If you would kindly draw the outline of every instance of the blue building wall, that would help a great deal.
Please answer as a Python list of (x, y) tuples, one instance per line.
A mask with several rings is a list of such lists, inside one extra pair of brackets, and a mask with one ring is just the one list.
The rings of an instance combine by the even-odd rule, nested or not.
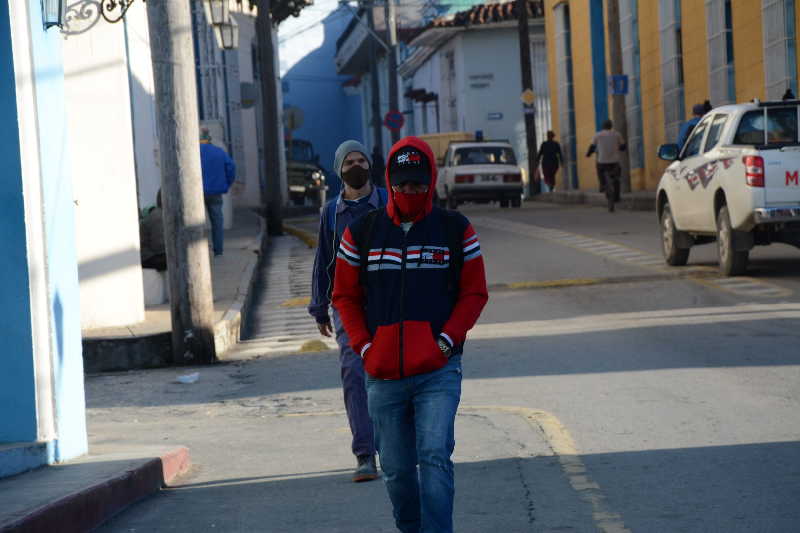
[(4, 320), (0, 321), (0, 336), (3, 340), (4, 347), (0, 373), (0, 442), (29, 442), (37, 439), (36, 399), (30, 299), (22, 173), (18, 129), (15, 81), (8, 2), (0, 2), (0, 125), (0, 159), (3, 163), (3, 177), (0, 182), (0, 225), (3, 229), (4, 253), (0, 254), (0, 309), (4, 310)]
[(594, 94), (595, 120), (595, 129), (598, 131), (602, 129), (602, 124), (608, 117), (608, 106), (607, 83), (605, 59), (605, 30), (602, 0), (591, 0), (590, 9), (591, 38), (592, 48), (591, 47)]
[[(86, 453), (87, 447), (79, 302), (79, 288), (72, 189), (68, 149), (61, 37), (57, 29), (44, 32), (40, 0), (26, 0), (29, 8), (30, 50), (20, 50), (22, 57), (29, 55), (33, 64), (33, 80), (36, 103), (40, 176), (23, 176), (20, 155), (16, 91), (9, 21), (9, 3), (0, 1), (0, 118), (4, 127), (0, 129), (0, 156), (4, 166), (3, 178), (0, 182), (0, 225), (4, 230), (4, 254), (0, 254), (0, 304), (5, 311), (1, 329), (6, 355), (0, 359), (0, 442), (30, 442), (37, 439), (36, 387), (34, 343), (31, 321), (30, 280), (27, 249), (37, 244), (26, 242), (25, 220), (44, 216), (45, 248), (48, 285), (47, 296), (50, 314), (54, 409), (56, 440), (46, 443), (46, 455), (40, 460), (50, 462), (64, 461)], [(23, 195), (23, 183), (41, 179), (42, 204), (26, 214)], [(3, 460), (29, 462), (39, 457), (36, 445), (23, 452), (0, 457), (0, 471), (4, 470)]]
[[(307, 55), (284, 74), (284, 106), (298, 107), (304, 111), (304, 125), (293, 133), (293, 138), (303, 139), (311, 141), (316, 152), (320, 157), (320, 165), (332, 173), (335, 150), (344, 140), (355, 139), (363, 142), (361, 128), (361, 107), (359, 95), (346, 95), (341, 84), (349, 78), (337, 75), (334, 59), (336, 52), (336, 41), (344, 30), (350, 17), (343, 17), (335, 10), (323, 20), (324, 40), (321, 46)], [(340, 186), (339, 180), (329, 173), (329, 198), (338, 193)]]

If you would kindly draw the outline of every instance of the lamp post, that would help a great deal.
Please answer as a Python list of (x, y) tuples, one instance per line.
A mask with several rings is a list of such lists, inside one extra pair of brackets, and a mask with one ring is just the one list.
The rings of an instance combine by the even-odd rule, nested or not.
[(65, 0), (42, 0), (42, 10), (43, 22), (45, 30), (53, 26), (63, 27), (65, 12)]
[(203, 0), (203, 5), (206, 18), (209, 25), (216, 26), (224, 24), (228, 24), (230, 20), (228, 0)]
[(229, 17), (227, 22), (213, 26), (215, 36), (219, 47), (224, 50), (231, 50), (239, 47), (239, 28), (238, 24), (233, 17)]

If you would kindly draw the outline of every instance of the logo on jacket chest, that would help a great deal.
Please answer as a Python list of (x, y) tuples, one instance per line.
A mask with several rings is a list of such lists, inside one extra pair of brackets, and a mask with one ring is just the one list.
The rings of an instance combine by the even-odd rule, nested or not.
[(407, 248), (407, 268), (447, 268), (449, 265), (450, 256), (448, 247), (427, 245), (425, 246), (415, 246)]

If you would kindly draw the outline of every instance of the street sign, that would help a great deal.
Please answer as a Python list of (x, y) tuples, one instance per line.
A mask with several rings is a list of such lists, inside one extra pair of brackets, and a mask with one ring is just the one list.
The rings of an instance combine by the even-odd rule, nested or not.
[(526, 89), (521, 95), (521, 101), (528, 106), (532, 105), (535, 101), (535, 94), (532, 89)]
[(384, 126), (391, 130), (396, 131), (400, 130), (403, 126), (405, 122), (405, 117), (401, 112), (397, 111), (390, 111), (385, 114), (384, 120)]
[(304, 114), (301, 108), (295, 107), (290, 107), (284, 110), (284, 123), (287, 129), (291, 131), (299, 129), (303, 125), (304, 121)]
[(629, 80), (627, 75), (614, 75), (609, 77), (609, 81), (612, 95), (627, 95), (628, 93)]

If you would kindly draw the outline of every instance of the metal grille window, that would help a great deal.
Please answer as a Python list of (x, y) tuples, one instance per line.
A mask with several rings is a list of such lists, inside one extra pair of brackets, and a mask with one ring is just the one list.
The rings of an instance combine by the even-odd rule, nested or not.
[(574, 102), (570, 37), (570, 20), (569, 7), (563, 3), (554, 8), (555, 18), (556, 65), (558, 88), (558, 108), (561, 140), (565, 171), (564, 173), (566, 189), (577, 189), (576, 148)]
[(677, 139), (680, 125), (685, 120), (683, 68), (682, 57), (681, 15), (680, 0), (659, 0), (659, 26), (661, 50), (661, 62), (663, 93), (663, 103), (665, 118), (665, 131), (667, 139)]
[(709, 70), (709, 97), (714, 106), (736, 102), (733, 48), (731, 0), (705, 0), (705, 6), (708, 44)]
[(791, 89), (793, 93), (797, 96), (797, 72), (796, 55), (795, 0), (762, 0), (762, 15), (765, 67), (765, 80), (766, 96), (768, 100), (779, 100), (787, 89)]
[(638, 18), (638, 0), (620, 0), (620, 34), (622, 53), (623, 71), (629, 78), (628, 93), (625, 97), (630, 165), (631, 168), (644, 168), (644, 150), (641, 99), (639, 31)]

